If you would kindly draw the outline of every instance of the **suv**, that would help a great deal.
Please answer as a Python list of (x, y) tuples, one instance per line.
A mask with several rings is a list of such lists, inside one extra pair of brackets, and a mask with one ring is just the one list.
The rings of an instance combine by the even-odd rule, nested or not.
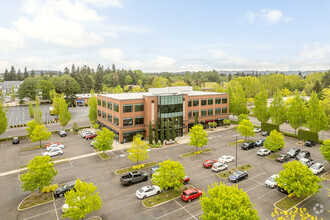
[(305, 143), (305, 146), (310, 147), (314, 146), (317, 144), (315, 142), (311, 140), (307, 140)]
[(296, 157), (297, 160), (300, 160), (302, 158), (309, 158), (310, 156), (310, 152), (306, 151), (301, 151)]
[(269, 136), (270, 132), (269, 134), (269, 131), (263, 131), (261, 132), (262, 136)]
[(54, 196), (57, 197), (63, 197), (66, 192), (72, 189), (76, 190), (74, 188), (76, 181), (71, 181), (73, 182), (69, 182), (62, 187), (57, 188), (54, 192)]
[(283, 163), (290, 160), (290, 156), (288, 155), (282, 155), (284, 154), (280, 155), (277, 157), (277, 161), (278, 161)]
[(19, 137), (14, 137), (12, 140), (12, 144), (19, 144), (20, 142), (20, 141)]
[(251, 149), (257, 146), (256, 145), (254, 142), (248, 142), (244, 143), (241, 147), (244, 151), (245, 150)]
[(300, 152), (301, 150), (298, 148), (294, 148), (290, 149), (287, 153), (287, 155), (288, 155), (292, 158), (296, 157)]
[(263, 145), (265, 141), (265, 139), (258, 139), (260, 140), (256, 141), (256, 143), (255, 143), (257, 147), (263, 146)]
[(68, 135), (67, 134), (65, 130), (60, 130), (58, 133), (60, 137), (64, 137)]

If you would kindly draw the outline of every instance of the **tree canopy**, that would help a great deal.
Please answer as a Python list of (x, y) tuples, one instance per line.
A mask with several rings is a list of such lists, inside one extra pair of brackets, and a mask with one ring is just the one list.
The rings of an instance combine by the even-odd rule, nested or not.
[(3, 108), (1, 100), (0, 101), (0, 135), (1, 135), (6, 131), (8, 124), (6, 113)]
[(63, 128), (64, 130), (64, 127), (68, 124), (71, 119), (71, 114), (68, 109), (68, 105), (63, 97), (61, 100), (60, 98), (59, 111), (59, 120), (60, 124)]
[(308, 101), (308, 105), (306, 117), (307, 125), (310, 130), (317, 133), (322, 130), (327, 130), (328, 128), (328, 120), (322, 105), (320, 103), (316, 93), (314, 92), (313, 91), (310, 100)]
[(279, 132), (275, 130), (271, 131), (269, 136), (266, 139), (264, 143), (264, 147), (269, 150), (275, 152), (276, 152), (284, 148), (285, 144), (283, 135)]
[(269, 120), (270, 116), (270, 114), (267, 107), (268, 103), (267, 93), (264, 87), (262, 87), (261, 91), (256, 95), (254, 99), (254, 103), (255, 107), (254, 106), (253, 111), (255, 115), (260, 122), (266, 122)]
[(41, 147), (41, 140), (47, 141), (48, 140), (51, 138), (52, 134), (52, 133), (47, 131), (49, 130), (43, 125), (38, 124), (31, 133), (30, 138), (32, 142), (36, 142), (39, 141), (40, 143), (39, 147), (40, 145)]
[(140, 135), (135, 135), (133, 139), (132, 146), (126, 151), (129, 153), (128, 158), (129, 159), (138, 164), (141, 161), (143, 161), (149, 157), (147, 149), (148, 149), (148, 147), (147, 143), (146, 143), (141, 140), (142, 136)]
[(200, 124), (196, 124), (198, 125), (194, 125), (190, 130), (188, 136), (189, 134), (189, 138), (190, 136), (189, 146), (195, 146), (197, 151), (199, 147), (201, 148), (208, 143), (207, 132), (204, 130), (202, 125)]
[(113, 149), (113, 147), (114, 133), (108, 129), (104, 127), (103, 129), (102, 127), (102, 131), (98, 130), (97, 132), (97, 136), (95, 139), (94, 144), (93, 146), (101, 151), (105, 152), (105, 151)]
[(97, 117), (97, 99), (95, 95), (93, 88), (90, 93), (91, 93), (91, 97), (90, 97), (88, 102), (89, 108), (89, 113), (88, 115), (91, 123), (94, 123), (96, 121)]
[(274, 97), (269, 109), (271, 120), (272, 118), (272, 123), (279, 125), (283, 124), (286, 120), (286, 107), (283, 98), (278, 90)]
[(329, 162), (330, 162), (330, 140), (324, 140), (323, 143), (320, 148), (321, 154), (322, 154), (324, 159)]
[(255, 135), (254, 127), (253, 123), (249, 120), (245, 119), (242, 119), (242, 120), (239, 124), (236, 131), (240, 133), (241, 135), (245, 137), (245, 139), (248, 137), (254, 137)]
[(295, 133), (296, 133), (296, 129), (300, 127), (305, 120), (306, 111), (305, 108), (304, 104), (300, 96), (298, 90), (297, 92), (296, 90), (294, 99), (290, 102), (287, 112), (287, 117), (291, 127), (295, 129)]

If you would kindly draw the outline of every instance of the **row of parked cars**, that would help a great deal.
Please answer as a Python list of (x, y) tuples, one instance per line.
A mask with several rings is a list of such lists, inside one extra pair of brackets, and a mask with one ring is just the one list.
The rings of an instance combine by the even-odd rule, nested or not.
[(80, 132), (80, 136), (85, 139), (88, 140), (93, 139), (98, 136), (97, 135), (95, 132), (96, 131), (89, 130), (84, 130)]
[(62, 155), (63, 153), (64, 145), (59, 142), (51, 142), (45, 146), (46, 152), (43, 153), (43, 156), (50, 156), (50, 157)]

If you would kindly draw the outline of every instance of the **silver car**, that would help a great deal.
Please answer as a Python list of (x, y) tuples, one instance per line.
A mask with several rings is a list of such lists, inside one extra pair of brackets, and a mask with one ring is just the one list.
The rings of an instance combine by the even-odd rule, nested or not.
[(50, 157), (62, 155), (63, 153), (63, 151), (61, 149), (57, 148), (53, 148), (51, 149), (47, 152), (43, 153), (43, 156), (50, 156)]

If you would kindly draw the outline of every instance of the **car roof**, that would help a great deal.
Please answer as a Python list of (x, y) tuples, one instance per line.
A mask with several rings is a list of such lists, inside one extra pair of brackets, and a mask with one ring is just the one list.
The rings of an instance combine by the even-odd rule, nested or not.
[(279, 176), (279, 174), (274, 174), (270, 177), (274, 178)]
[(148, 185), (140, 188), (144, 191), (145, 191), (152, 188), (150, 185)]
[(322, 166), (321, 165), (323, 166), (323, 164), (318, 162), (312, 165)]
[(193, 192), (198, 191), (195, 189), (188, 189), (184, 191), (186, 194), (191, 194)]
[(216, 163), (213, 164), (215, 165), (224, 165), (224, 164), (220, 162), (216, 162)]
[(300, 161), (308, 161), (310, 159), (305, 158), (301, 158)]

